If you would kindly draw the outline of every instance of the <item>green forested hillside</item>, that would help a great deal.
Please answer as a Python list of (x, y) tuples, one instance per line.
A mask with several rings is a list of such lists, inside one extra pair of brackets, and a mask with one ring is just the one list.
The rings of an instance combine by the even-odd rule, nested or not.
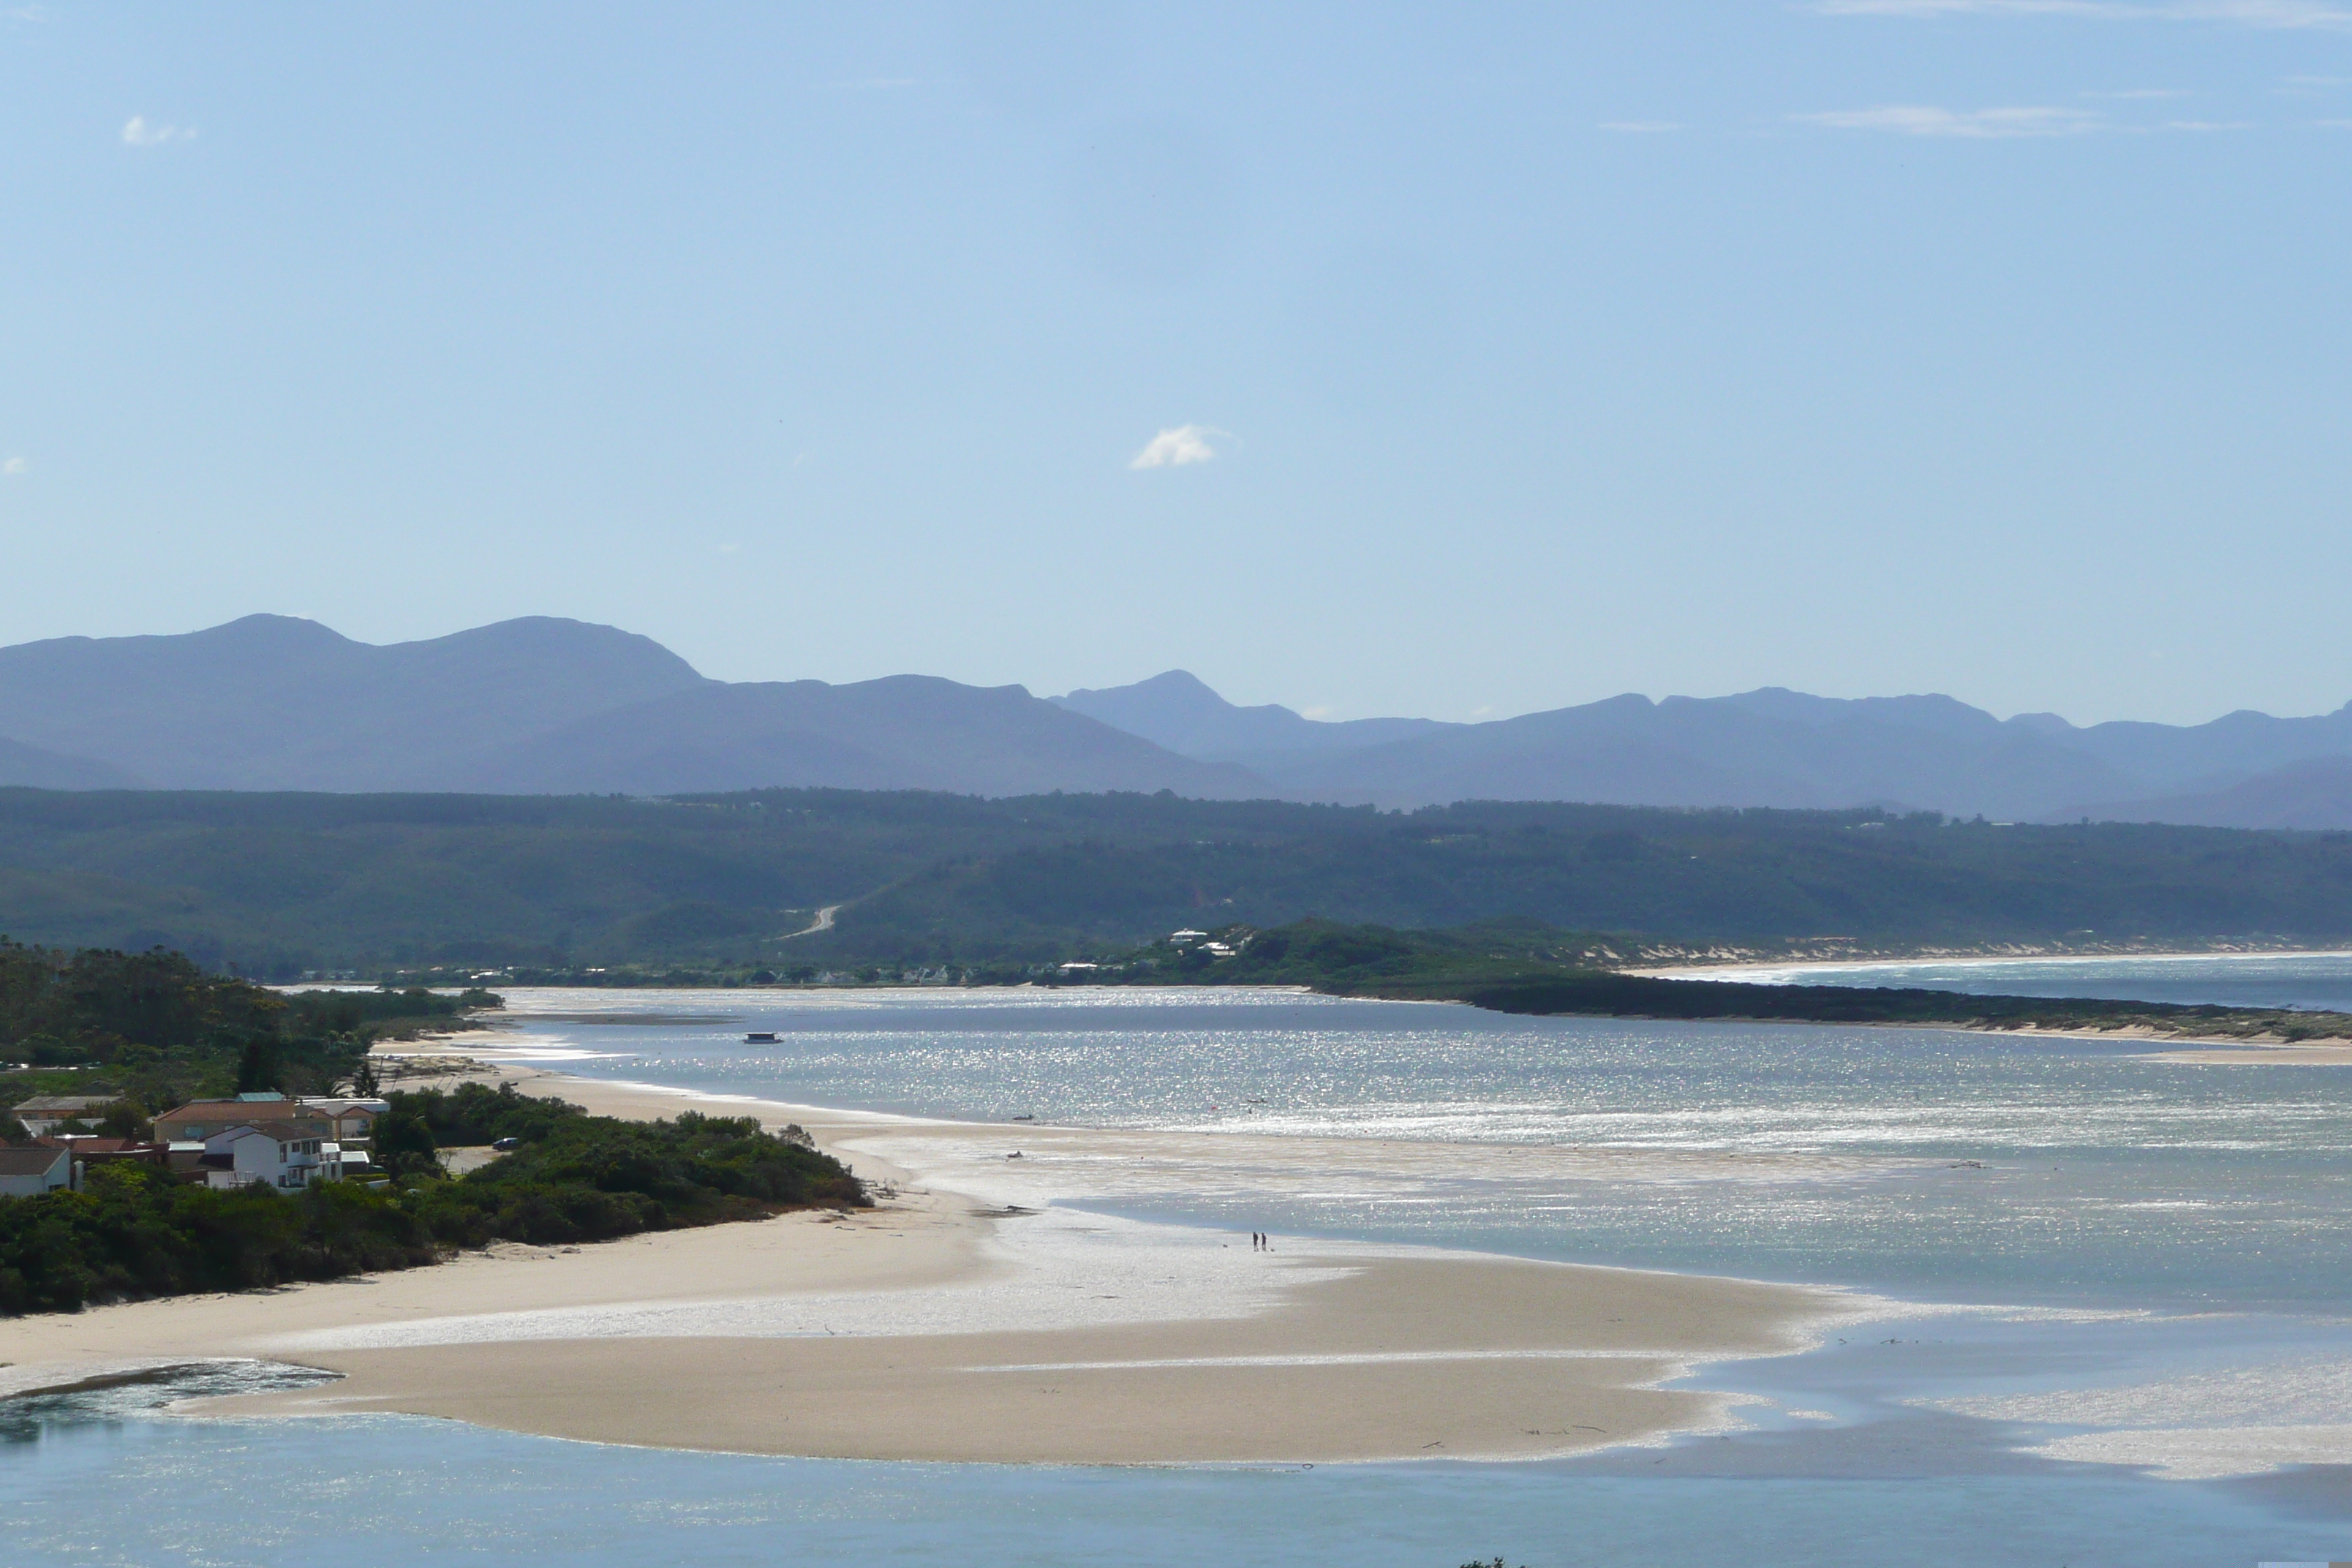
[[(1049, 961), (1136, 943), (1181, 924), (1274, 926), (1303, 917), (1429, 929), (1506, 917), (1679, 942), (1771, 944), (1832, 935), (1874, 945), (2352, 938), (2352, 836), (2113, 825), (2011, 826), (1864, 814), (1472, 804), (1401, 814), (1268, 802), (1221, 803), (1142, 795), (1055, 795), (992, 800), (908, 792), (784, 791), (655, 802), (595, 797), (385, 796), (0, 790), (0, 931), (27, 942), (141, 949), (160, 944), (270, 978), (330, 967), (678, 964), (745, 967)], [(780, 942), (832, 905), (841, 906), (831, 931)]]

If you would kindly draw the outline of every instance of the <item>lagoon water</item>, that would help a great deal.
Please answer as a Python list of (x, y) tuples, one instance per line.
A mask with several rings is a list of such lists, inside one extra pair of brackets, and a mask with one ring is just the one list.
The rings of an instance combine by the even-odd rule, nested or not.
[[(1331, 1180), (1171, 1192), (1148, 1172), (1105, 1172), (1084, 1203), (1143, 1217), (1846, 1285), (1895, 1301), (1806, 1355), (1703, 1368), (1695, 1382), (1751, 1397), (1746, 1430), (1558, 1464), (1114, 1471), (821, 1463), (600, 1448), (410, 1420), (191, 1421), (146, 1412), (167, 1390), (75, 1396), (14, 1412), (0, 1483), (19, 1558), (35, 1563), (292, 1563), (326, 1540), (429, 1561), (794, 1561), (1221, 1563), (1244, 1552), (1312, 1563), (1451, 1564), (1501, 1551), (1514, 1563), (2203, 1563), (2352, 1556), (2352, 1068), (2169, 1066), (2137, 1044), (2010, 1039), (1932, 1031), (1507, 1018), (1450, 1006), (1344, 1002), (1292, 993), (1074, 991), (984, 993), (516, 993), (517, 1057), (585, 1074), (917, 1115), (1260, 1131), (1452, 1147), (1444, 1160), (1336, 1163)], [(2352, 958), (2276, 975), (2168, 973), (2188, 1000), (2352, 996)], [(1521, 1176), (1506, 1152), (1529, 1144), (1605, 1152), (1607, 1175)], [(2126, 959), (2113, 976), (2073, 968), (2067, 988), (2130, 995)]]

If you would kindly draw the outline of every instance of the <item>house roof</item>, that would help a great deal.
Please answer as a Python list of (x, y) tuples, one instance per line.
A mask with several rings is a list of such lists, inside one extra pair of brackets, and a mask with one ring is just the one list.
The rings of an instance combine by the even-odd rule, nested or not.
[(321, 1111), (292, 1101), (249, 1102), (240, 1100), (188, 1102), (154, 1119), (159, 1121), (213, 1120), (247, 1123), (263, 1120), (328, 1120)]
[(0, 1147), (0, 1176), (47, 1175), (68, 1157), (64, 1148), (26, 1147)]
[(250, 1132), (268, 1136), (280, 1142), (292, 1142), (314, 1139), (321, 1136), (321, 1129), (306, 1122), (277, 1120), (264, 1120), (239, 1123), (213, 1135), (214, 1138), (232, 1137)]
[(20, 1117), (28, 1112), (37, 1115), (44, 1113), (71, 1113), (119, 1104), (119, 1097), (36, 1096), (20, 1102), (15, 1109), (15, 1113)]
[(145, 1152), (161, 1146), (138, 1140), (89, 1135), (46, 1137), (35, 1140), (36, 1146), (66, 1149), (76, 1154), (116, 1154), (127, 1152)]

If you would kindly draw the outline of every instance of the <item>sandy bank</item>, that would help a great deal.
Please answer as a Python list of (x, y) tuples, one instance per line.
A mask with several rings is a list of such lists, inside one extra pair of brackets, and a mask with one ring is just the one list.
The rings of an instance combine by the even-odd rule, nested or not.
[(1654, 964), (1626, 968), (1623, 973), (1646, 977), (1672, 979), (1745, 976), (1758, 972), (1853, 970), (1922, 965), (1983, 967), (2024, 963), (2088, 966), (2122, 961), (2187, 962), (2232, 958), (2275, 959), (2352, 956), (2347, 950), (2219, 945), (2204, 949), (2147, 951), (2122, 948), (2090, 952), (2022, 944), (1992, 950), (1927, 950), (1907, 953), (1846, 956), (1790, 957), (1787, 955), (1696, 959), (1681, 964)]
[[(1345, 1152), (1317, 1139), (973, 1126), (735, 1100), (509, 1069), (497, 1074), (617, 1116), (668, 1115), (688, 1108), (800, 1123), (889, 1194), (870, 1213), (807, 1215), (563, 1249), (505, 1247), (434, 1268), (266, 1292), (130, 1304), (0, 1327), (0, 1393), (131, 1366), (236, 1355), (288, 1361), (343, 1373), (332, 1385), (218, 1402), (231, 1412), (394, 1411), (441, 1415), (520, 1431), (627, 1443), (813, 1456), (1110, 1463), (1552, 1456), (1711, 1424), (1720, 1414), (1713, 1396), (1656, 1388), (1699, 1360), (1791, 1351), (1849, 1303), (1833, 1293), (1754, 1283), (1364, 1246), (1281, 1242), (1267, 1255), (1236, 1235), (1045, 1208), (1056, 1171), (1114, 1162), (1173, 1162), (1213, 1181), (1218, 1162), (1310, 1171)], [(1446, 1151), (1423, 1145), (1399, 1154), (1442, 1162)]]

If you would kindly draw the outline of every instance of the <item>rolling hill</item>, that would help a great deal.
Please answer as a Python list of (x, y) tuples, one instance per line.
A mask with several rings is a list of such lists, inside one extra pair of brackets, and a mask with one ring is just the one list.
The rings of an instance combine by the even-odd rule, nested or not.
[[(991, 799), (920, 792), (780, 790), (657, 801), (598, 796), (0, 791), (0, 931), (24, 942), (142, 949), (160, 944), (274, 978), (327, 966), (704, 964), (1045, 962), (1143, 942), (1180, 926), (1277, 925), (1307, 916), (1418, 929), (1517, 918), (1567, 931), (1634, 932), (1663, 942), (1899, 948), (1921, 945), (2199, 943), (2237, 939), (2328, 942), (2352, 937), (2352, 836), (2121, 825), (2006, 827), (1864, 814), (1475, 804), (1388, 815), (1367, 808), (1132, 794), (1064, 794)], [(832, 931), (797, 937), (822, 906), (839, 907)]]

